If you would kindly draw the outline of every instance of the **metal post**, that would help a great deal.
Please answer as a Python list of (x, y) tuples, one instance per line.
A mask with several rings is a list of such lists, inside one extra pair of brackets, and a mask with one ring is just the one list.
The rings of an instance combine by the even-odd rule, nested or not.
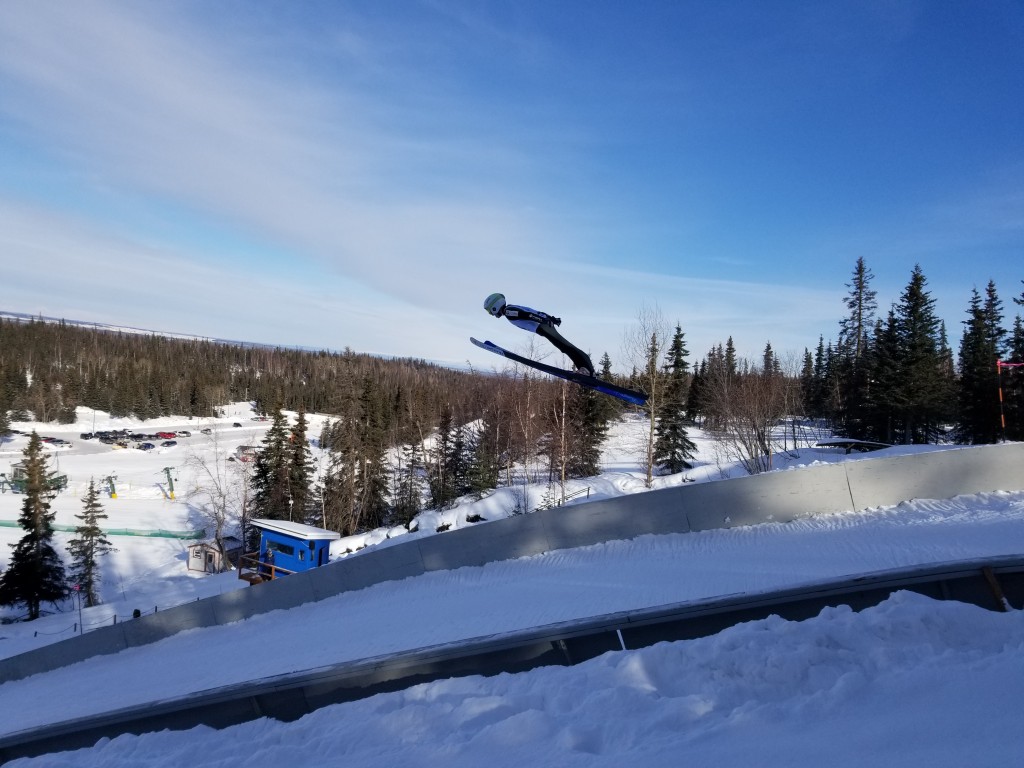
[(80, 585), (76, 584), (73, 587), (73, 589), (77, 595), (78, 601), (78, 606), (79, 620), (78, 624), (80, 629), (79, 634), (82, 634), (84, 627), (82, 620), (82, 605)]

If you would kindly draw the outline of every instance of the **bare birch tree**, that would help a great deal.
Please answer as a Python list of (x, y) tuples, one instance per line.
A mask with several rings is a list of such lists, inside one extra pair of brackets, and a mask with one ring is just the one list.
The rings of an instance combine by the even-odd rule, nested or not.
[(234, 460), (218, 439), (218, 432), (214, 429), (202, 451), (191, 448), (185, 463), (192, 469), (193, 483), (186, 491), (185, 497), (191, 506), (213, 530), (212, 538), (221, 556), (221, 563), (227, 562), (224, 539), (230, 531), (237, 528), (240, 537), (243, 541), (249, 513), (249, 494), (252, 463)]
[(772, 428), (793, 404), (792, 389), (799, 384), (785, 375), (775, 366), (757, 366), (745, 360), (740, 361), (738, 373), (713, 358), (707, 369), (706, 395), (710, 422), (715, 425), (719, 452), (724, 458), (738, 462), (752, 475), (772, 469), (772, 457), (774, 448)]
[(648, 488), (653, 485), (657, 416), (663, 400), (664, 378), (660, 365), (660, 361), (670, 336), (668, 326), (658, 306), (643, 306), (638, 313), (636, 325), (627, 330), (624, 339), (624, 359), (632, 366), (636, 385), (648, 394), (648, 400), (643, 410), (648, 425), (641, 442), (637, 447), (639, 457), (645, 470), (645, 483)]

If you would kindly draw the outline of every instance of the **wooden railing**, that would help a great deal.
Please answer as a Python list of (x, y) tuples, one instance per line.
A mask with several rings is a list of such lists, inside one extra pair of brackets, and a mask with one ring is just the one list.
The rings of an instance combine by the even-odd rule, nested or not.
[(259, 560), (259, 552), (253, 552), (242, 555), (239, 559), (238, 578), (254, 584), (275, 579), (281, 576), (292, 574), (296, 572)]

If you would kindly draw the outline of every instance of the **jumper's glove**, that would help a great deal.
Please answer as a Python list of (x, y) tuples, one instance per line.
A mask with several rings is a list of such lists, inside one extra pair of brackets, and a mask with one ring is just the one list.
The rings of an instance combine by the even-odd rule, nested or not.
[(560, 326), (561, 322), (561, 318), (551, 316), (550, 319), (551, 323), (556, 326)]

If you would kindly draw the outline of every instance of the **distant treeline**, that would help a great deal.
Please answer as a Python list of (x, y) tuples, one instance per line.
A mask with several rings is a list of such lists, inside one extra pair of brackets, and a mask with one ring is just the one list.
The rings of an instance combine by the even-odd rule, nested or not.
[(374, 400), (396, 417), (388, 421), (430, 428), (447, 411), (466, 421), (479, 417), (493, 383), (486, 375), (454, 370), (415, 359), (386, 359), (348, 351), (341, 353), (313, 352), (98, 330), (61, 322), (0, 320), (0, 412), (9, 411), (13, 421), (31, 414), (36, 420), (74, 423), (78, 405), (105, 411), (116, 417), (133, 416), (143, 420), (172, 414), (198, 418), (215, 416), (218, 407), (230, 402), (253, 401), (260, 413), (271, 413), (276, 407), (342, 416), (352, 413), (368, 389), (373, 390)]

